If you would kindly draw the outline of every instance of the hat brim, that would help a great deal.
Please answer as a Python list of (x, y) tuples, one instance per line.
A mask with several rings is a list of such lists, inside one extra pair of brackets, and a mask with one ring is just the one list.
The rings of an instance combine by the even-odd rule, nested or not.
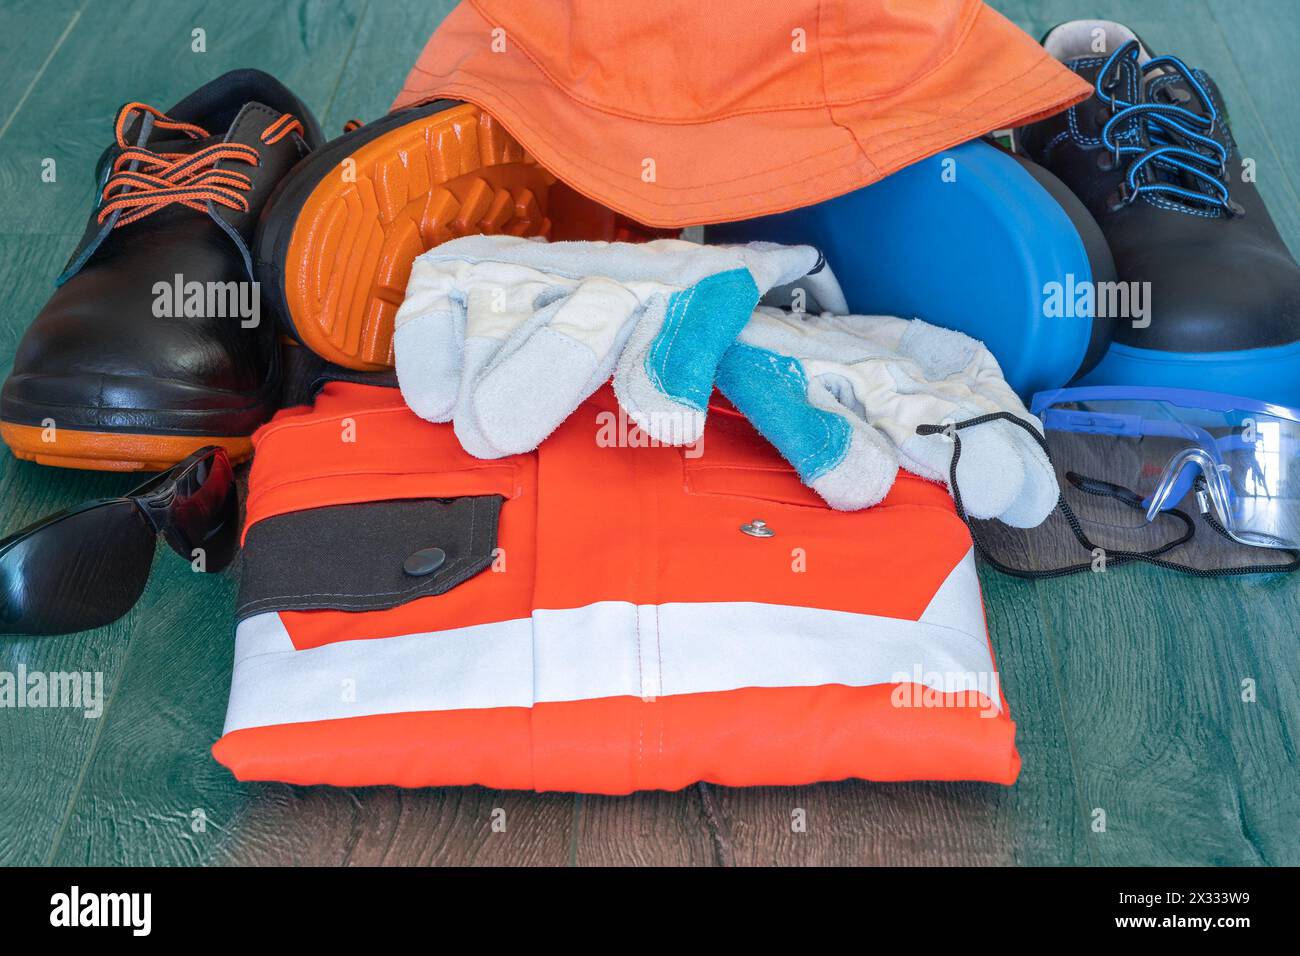
[(646, 225), (672, 228), (752, 218), (820, 202), (867, 185), (914, 162), (997, 129), (1023, 125), (1060, 111), (1089, 96), (1090, 87), (1000, 14), (982, 5), (961, 42), (939, 66), (897, 92), (850, 102), (744, 113), (702, 122), (655, 122), (585, 104), (559, 87), (514, 43), (505, 52), (487, 52), (484, 42), (494, 27), (471, 4), (461, 4), (443, 22), (409, 75), (394, 109), (440, 97), (468, 100), (489, 112), (548, 170), (586, 196)]

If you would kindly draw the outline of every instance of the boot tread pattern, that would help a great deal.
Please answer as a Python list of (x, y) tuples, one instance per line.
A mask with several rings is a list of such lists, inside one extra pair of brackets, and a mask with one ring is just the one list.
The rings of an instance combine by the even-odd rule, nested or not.
[(468, 103), (436, 113), (367, 142), (323, 179), (298, 213), (285, 266), (286, 298), (295, 330), (306, 345), (333, 362), (360, 370), (388, 369), (393, 365), (392, 336), (396, 311), (403, 300), (413, 260), (424, 251), (455, 237), (482, 233), (548, 237), (552, 226), (544, 211), (553, 180), (494, 119)]

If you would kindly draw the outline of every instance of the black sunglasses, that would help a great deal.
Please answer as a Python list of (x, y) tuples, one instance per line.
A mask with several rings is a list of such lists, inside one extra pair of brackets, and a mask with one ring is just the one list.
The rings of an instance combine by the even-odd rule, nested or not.
[(173, 550), (206, 572), (217, 572), (228, 566), (238, 549), (239, 495), (226, 450), (209, 445), (122, 497), (90, 501), (45, 518), (0, 541), (0, 633), (44, 635), (69, 633), (108, 624), (125, 614), (142, 595), (152, 566), (157, 537), (161, 533)]

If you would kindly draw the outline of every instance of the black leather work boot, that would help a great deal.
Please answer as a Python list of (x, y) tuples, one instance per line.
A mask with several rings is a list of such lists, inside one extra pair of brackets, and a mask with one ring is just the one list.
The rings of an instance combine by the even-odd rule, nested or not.
[(1243, 159), (1229, 127), (1225, 103), (1213, 79), (1174, 56), (1155, 56), (1132, 30), (1110, 20), (1083, 20), (1060, 24), (1043, 37), (1046, 50), (1094, 85), (1095, 95), (1065, 112), (1017, 131), (1016, 148), (1056, 174), (1079, 196), (1097, 220), (1111, 248), (1123, 297), (1129, 300), (1129, 314), (1116, 316), (1113, 344), (1100, 365), (1082, 381), (1086, 384), (1133, 384), (1214, 390), (1290, 405), (1300, 404), (1300, 269), (1281, 238), (1255, 184), (1254, 164)]
[(82, 237), (57, 283), (56, 291), (25, 333), (0, 396), (0, 434), (17, 457), (51, 465), (102, 470), (162, 470), (204, 445), (224, 445), (233, 461), (250, 454), (250, 435), (277, 407), (280, 381), (276, 324), (269, 310), (263, 311), (253, 273), (252, 241), (258, 217), (270, 193), (299, 159), (323, 141), (319, 127), (303, 103), (277, 80), (258, 70), (237, 70), (206, 84), (165, 113), (140, 103), (126, 104), (117, 115), (114, 141), (97, 166), (98, 199)]

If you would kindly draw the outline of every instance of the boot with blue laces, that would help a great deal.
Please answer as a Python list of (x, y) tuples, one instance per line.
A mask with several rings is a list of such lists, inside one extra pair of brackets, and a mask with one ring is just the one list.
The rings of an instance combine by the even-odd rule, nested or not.
[(1100, 304), (1123, 307), (1127, 295), (1128, 314), (1116, 316), (1114, 340), (1104, 360), (1082, 381), (1086, 384), (1137, 384), (1214, 390), (1290, 405), (1300, 404), (1300, 267), (1287, 249), (1254, 182), (1254, 163), (1243, 158), (1229, 127), (1227, 110), (1218, 87), (1207, 74), (1170, 55), (1155, 55), (1130, 28), (1110, 21), (1081, 19), (1056, 26), (1042, 40), (1046, 50), (1094, 86), (1094, 95), (1063, 113), (1016, 131), (1016, 149), (1055, 173), (1076, 193), (1096, 218), (1113, 252), (1120, 289), (1097, 291)]

